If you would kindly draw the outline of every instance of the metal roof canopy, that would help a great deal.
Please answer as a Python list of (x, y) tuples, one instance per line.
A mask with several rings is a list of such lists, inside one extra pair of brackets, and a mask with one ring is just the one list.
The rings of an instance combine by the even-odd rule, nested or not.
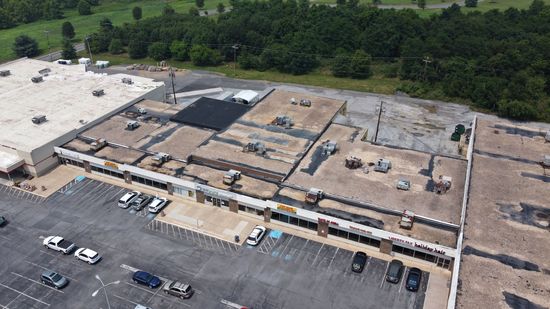
[(24, 164), (24, 160), (18, 156), (16, 155), (0, 151), (0, 171), (5, 173), (9, 173), (14, 170), (23, 165)]
[(194, 126), (211, 129), (218, 131), (225, 129), (249, 110), (248, 106), (231, 102), (213, 99), (211, 98), (201, 97), (190, 105), (173, 116), (169, 119), (172, 121)]

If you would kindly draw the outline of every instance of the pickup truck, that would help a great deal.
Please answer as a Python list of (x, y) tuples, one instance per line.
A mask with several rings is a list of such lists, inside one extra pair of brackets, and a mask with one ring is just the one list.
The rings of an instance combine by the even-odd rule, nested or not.
[(64, 254), (68, 254), (72, 252), (76, 247), (75, 247), (74, 243), (71, 242), (66, 240), (62, 237), (58, 236), (49, 236), (44, 239), (43, 244), (46, 248), (49, 248), (53, 250), (63, 252)]

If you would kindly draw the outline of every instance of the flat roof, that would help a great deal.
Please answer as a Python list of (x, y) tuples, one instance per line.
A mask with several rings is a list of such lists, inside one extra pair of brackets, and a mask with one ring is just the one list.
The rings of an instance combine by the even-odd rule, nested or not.
[(248, 106), (231, 102), (204, 97), (201, 97), (190, 105), (173, 116), (169, 119), (172, 121), (194, 126), (220, 131), (226, 128), (250, 109)]
[(550, 292), (548, 284), (550, 271), (550, 192), (549, 188), (550, 176), (550, 169), (544, 169), (540, 163), (544, 155), (550, 154), (550, 146), (544, 139), (543, 133), (550, 129), (548, 125), (523, 124), (519, 125), (505, 120), (491, 120), (478, 118), (474, 148), (472, 176), (464, 235), (463, 252), (460, 273), (461, 284), (458, 293), (457, 308), (505, 308), (542, 308), (550, 306)]
[(241, 179), (237, 180), (233, 185), (229, 186), (223, 183), (223, 177), (226, 171), (212, 168), (205, 166), (193, 164), (185, 166), (185, 175), (192, 175), (203, 181), (206, 181), (209, 186), (242, 194), (263, 199), (270, 199), (274, 196), (278, 189), (277, 185), (272, 183), (253, 178), (245, 175), (241, 175)]
[[(316, 143), (285, 183), (296, 185), (308, 189), (313, 187), (321, 189), (331, 194), (397, 211), (410, 210), (419, 215), (459, 225), (467, 162), (465, 160), (410, 150), (371, 144), (360, 140), (359, 129), (336, 124), (332, 124)], [(434, 182), (441, 175), (452, 177), (452, 186), (448, 192), (440, 195), (433, 192)], [(376, 163), (381, 157), (391, 161), (392, 166), (388, 173), (375, 172), (372, 166), (367, 165)], [(322, 150), (322, 143), (328, 140), (336, 141), (338, 149), (336, 153), (327, 157), (321, 154)], [(363, 167), (352, 170), (345, 167), (345, 158), (352, 155), (362, 159)], [(405, 179), (411, 181), (411, 188), (407, 191), (397, 189), (396, 185), (399, 179)], [(368, 173), (364, 172), (367, 166)]]
[[(151, 79), (147, 78), (122, 74), (109, 75), (86, 72), (83, 65), (63, 65), (37, 60), (24, 58), (0, 65), (0, 70), (10, 70), (11, 75), (4, 77), (0, 77), (0, 121), (0, 144), (19, 150), (29, 152), (72, 131), (84, 127), (89, 123), (119, 108), (158, 87), (163, 86), (163, 82), (156, 82)], [(31, 82), (32, 77), (40, 75), (38, 71), (45, 69), (51, 70), (43, 78), (43, 82), (35, 83)], [(47, 121), (38, 125), (30, 120), (37, 115), (46, 115)], [(105, 95), (98, 97), (92, 95), (92, 91), (97, 89), (104, 89)], [(134, 83), (130, 86), (121, 82), (122, 77), (131, 77)]]
[[(308, 148), (319, 136), (328, 125), (345, 103), (345, 101), (338, 100), (306, 94), (297, 93), (280, 90), (275, 90), (251, 109), (223, 132), (217, 134), (193, 153), (193, 157), (203, 158), (225, 164), (232, 164), (237, 170), (239, 166), (247, 169), (270, 173), (281, 179), (290, 172), (296, 163), (301, 159)], [(243, 147), (250, 143), (262, 142), (266, 149), (266, 154), (262, 156), (252, 152), (243, 152)], [(294, 124), (290, 127), (276, 125), (275, 120), (279, 116), (289, 116)], [(290, 98), (303, 99), (308, 99), (312, 102), (310, 107), (290, 104)]]

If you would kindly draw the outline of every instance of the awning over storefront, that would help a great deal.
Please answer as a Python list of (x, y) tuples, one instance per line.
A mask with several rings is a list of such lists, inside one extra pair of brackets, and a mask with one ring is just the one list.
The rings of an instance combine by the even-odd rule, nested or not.
[(24, 164), (24, 160), (18, 156), (10, 153), (0, 151), (0, 172), (6, 173), (10, 173), (12, 171), (16, 169)]

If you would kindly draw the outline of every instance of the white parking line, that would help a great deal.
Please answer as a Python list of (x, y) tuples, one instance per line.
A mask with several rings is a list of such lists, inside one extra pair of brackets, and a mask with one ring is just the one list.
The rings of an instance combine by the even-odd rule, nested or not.
[(0, 238), (2, 238), (8, 241), (11, 241), (11, 239), (2, 235), (0, 235)]
[(138, 305), (139, 304), (130, 300), (115, 294), (112, 295), (115, 297), (121, 299), (130, 303), (134, 305)]
[(400, 284), (398, 293), (401, 293), (402, 287), (403, 287), (406, 280), (406, 273), (407, 269), (405, 266), (405, 270), (403, 272), (402, 278)]
[(385, 274), (386, 274), (389, 267), (389, 262), (386, 262), (387, 266), (386, 264), (386, 268), (383, 274), (382, 279), (380, 286), (381, 289), (383, 285), (384, 285), (385, 279)]
[(315, 256), (315, 257), (312, 263), (311, 264), (311, 265), (315, 265), (315, 261), (316, 261), (324, 245), (323, 243), (322, 245)]
[[(30, 264), (43, 269), (46, 270), (52, 270), (49, 268), (47, 268), (32, 262), (28, 261), (25, 260), (26, 263)], [(75, 279), (68, 276), (64, 274), (62, 274), (58, 272), (61, 275), (71, 280), (72, 281), (78, 282), (79, 281)]]
[(10, 272), (13, 274), (17, 276), (28, 280), (43, 286), (52, 290), (63, 294), (64, 292), (60, 290), (56, 289), (46, 285), (41, 282), (37, 281), (22, 275), (14, 272)]
[[(339, 247), (337, 247), (335, 252), (327, 268), (330, 269), (331, 266), (336, 256), (338, 251), (339, 251)], [(369, 261), (370, 263), (370, 260)]]
[(45, 302), (35, 298), (31, 296), (20, 291), (5, 285), (1, 283), (0, 282), (0, 286), (2, 286), (8, 289), (18, 293), (21, 295), (22, 295), (37, 302), (41, 303), (47, 306), (49, 306), (51, 305)]

